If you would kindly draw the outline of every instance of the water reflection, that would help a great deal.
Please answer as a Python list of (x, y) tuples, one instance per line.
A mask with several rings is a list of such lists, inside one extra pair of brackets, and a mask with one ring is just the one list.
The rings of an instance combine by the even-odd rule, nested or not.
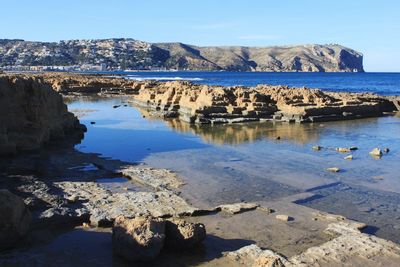
[(317, 125), (306, 125), (282, 123), (262, 122), (256, 122), (241, 124), (209, 125), (193, 125), (177, 120), (169, 120), (168, 125), (173, 129), (179, 132), (190, 133), (200, 136), (205, 142), (221, 145), (227, 144), (234, 145), (238, 145), (244, 143), (251, 143), (265, 139), (276, 140), (285, 140), (300, 144), (315, 142), (319, 139), (319, 133), (315, 129), (320, 127)]

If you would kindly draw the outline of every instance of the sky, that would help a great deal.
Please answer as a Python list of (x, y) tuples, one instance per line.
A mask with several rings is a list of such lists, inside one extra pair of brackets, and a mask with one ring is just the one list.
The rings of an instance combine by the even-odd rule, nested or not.
[(337, 43), (354, 49), (364, 54), (364, 70), (371, 72), (400, 72), (400, 0), (333, 0), (329, 1), (317, 0), (282, 0), (278, 1), (262, 0), (141, 0), (67, 0), (0, 0), (2, 13), (0, 17), (0, 39), (21, 39), (35, 41), (55, 41), (71, 39), (130, 38), (151, 42), (180, 42), (202, 46), (213, 45), (232, 45), (255, 46), (308, 44), (324, 44)]

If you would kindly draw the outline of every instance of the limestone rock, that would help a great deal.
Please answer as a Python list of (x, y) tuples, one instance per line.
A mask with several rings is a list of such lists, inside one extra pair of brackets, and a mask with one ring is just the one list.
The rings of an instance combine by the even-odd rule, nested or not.
[(337, 167), (333, 167), (325, 169), (329, 172), (333, 172), (336, 173), (340, 171), (341, 170)]
[(205, 239), (206, 235), (206, 230), (204, 225), (200, 223), (193, 223), (187, 222), (183, 220), (177, 219), (172, 219), (170, 220), (166, 220), (166, 246), (176, 249), (189, 249), (196, 245), (200, 243)]
[(122, 215), (130, 218), (135, 217), (149, 215), (156, 217), (164, 217), (190, 215), (199, 210), (191, 206), (182, 198), (170, 191), (164, 190), (157, 192), (135, 192), (129, 191), (113, 192), (104, 188), (96, 182), (58, 182), (54, 185), (63, 190), (66, 194), (78, 197), (84, 208), (90, 215), (90, 222), (93, 226), (104, 227), (109, 227), (117, 217)]
[(21, 198), (4, 189), (0, 189), (0, 250), (12, 247), (16, 242), (28, 232), (30, 225), (31, 219), (31, 215), (25, 204)]
[(287, 215), (279, 214), (280, 215), (276, 215), (276, 219), (283, 221), (287, 221), (285, 222), (292, 220), (293, 220), (293, 218)]
[(78, 120), (72, 113), (68, 112), (67, 107), (63, 102), (62, 97), (52, 89), (52, 87), (45, 83), (42, 78), (19, 75), (4, 75), (0, 77), (0, 155), (10, 154), (14, 154), (20, 151), (39, 149), (42, 145), (51, 141), (63, 139), (75, 133), (80, 140), (85, 129), (84, 125), (79, 124)]
[(350, 148), (341, 147), (337, 147), (339, 148), (336, 148), (336, 151), (343, 153), (347, 153), (351, 151)]
[(164, 244), (165, 234), (165, 222), (162, 220), (149, 217), (140, 217), (132, 219), (127, 219), (123, 217), (119, 217), (115, 220), (115, 224), (113, 228), (112, 240), (114, 253), (130, 261), (147, 261), (152, 260), (158, 256)]
[(244, 266), (262, 267), (281, 267), (285, 266), (284, 263), (286, 263), (286, 259), (278, 254), (270, 250), (263, 250), (259, 247), (254, 244), (247, 246), (243, 247), (238, 250), (227, 253), (226, 256), (229, 259), (235, 262)]
[(344, 158), (344, 159), (349, 160), (353, 160), (353, 155), (349, 155)]
[(252, 210), (253, 210), (259, 207), (259, 205), (255, 203), (234, 203), (236, 204), (231, 204), (221, 205), (217, 207), (217, 210), (220, 210), (224, 212), (232, 214), (236, 214), (247, 211)]
[(313, 146), (312, 149), (316, 151), (318, 151), (322, 149), (322, 147), (317, 145), (315, 146)]
[(373, 150), (369, 152), (370, 155), (376, 157), (380, 157), (382, 156), (382, 152), (381, 149), (377, 148), (374, 148)]

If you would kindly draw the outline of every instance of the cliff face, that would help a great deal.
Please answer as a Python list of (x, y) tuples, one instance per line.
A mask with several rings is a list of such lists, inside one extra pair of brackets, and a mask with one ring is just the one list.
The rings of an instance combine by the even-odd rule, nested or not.
[(50, 85), (44, 83), (42, 78), (19, 76), (8, 76), (4, 75), (0, 77), (0, 155), (10, 154), (14, 154), (20, 151), (24, 151), (36, 149), (42, 145), (53, 140), (62, 139), (72, 132), (82, 134), (85, 128), (72, 113), (68, 112), (67, 107), (63, 102), (61, 95), (54, 91)]
[(362, 54), (348, 48), (338, 45), (317, 45), (262, 47), (202, 47), (190, 46), (178, 43), (172, 44), (157, 44), (158, 47), (168, 51), (170, 56), (166, 61), (165, 65), (171, 68), (182, 69), (206, 69), (217, 70), (240, 71), (272, 71), (276, 72), (285, 71), (318, 72), (363, 72), (363, 58)]
[(315, 72), (363, 72), (363, 55), (351, 49), (338, 45), (309, 45), (262, 47), (201, 47), (179, 43), (163, 43), (153, 44), (131, 39), (105, 39), (103, 40), (74, 40), (55, 42), (32, 42), (20, 40), (0, 40), (0, 67), (9, 66), (50, 66), (59, 65), (63, 66), (78, 65), (98, 65), (103, 63), (110, 69), (148, 69), (161, 68), (187, 70), (216, 70), (239, 71), (292, 71)]

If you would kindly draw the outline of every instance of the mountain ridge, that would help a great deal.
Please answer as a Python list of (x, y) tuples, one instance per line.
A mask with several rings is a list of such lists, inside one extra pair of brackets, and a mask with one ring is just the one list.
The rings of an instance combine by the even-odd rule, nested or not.
[(56, 42), (25, 41), (21, 39), (0, 39), (0, 67), (21, 66), (58, 66), (81, 65), (96, 65), (103, 64), (109, 69), (161, 69), (196, 70), (257, 71), (272, 71), (276, 72), (287, 71), (316, 72), (364, 72), (363, 65), (363, 55), (355, 50), (337, 44), (321, 45), (316, 44), (298, 45), (272, 46), (197, 46), (178, 42), (156, 43), (150, 43), (130, 38), (112, 38), (110, 39), (88, 39), (64, 40)]

